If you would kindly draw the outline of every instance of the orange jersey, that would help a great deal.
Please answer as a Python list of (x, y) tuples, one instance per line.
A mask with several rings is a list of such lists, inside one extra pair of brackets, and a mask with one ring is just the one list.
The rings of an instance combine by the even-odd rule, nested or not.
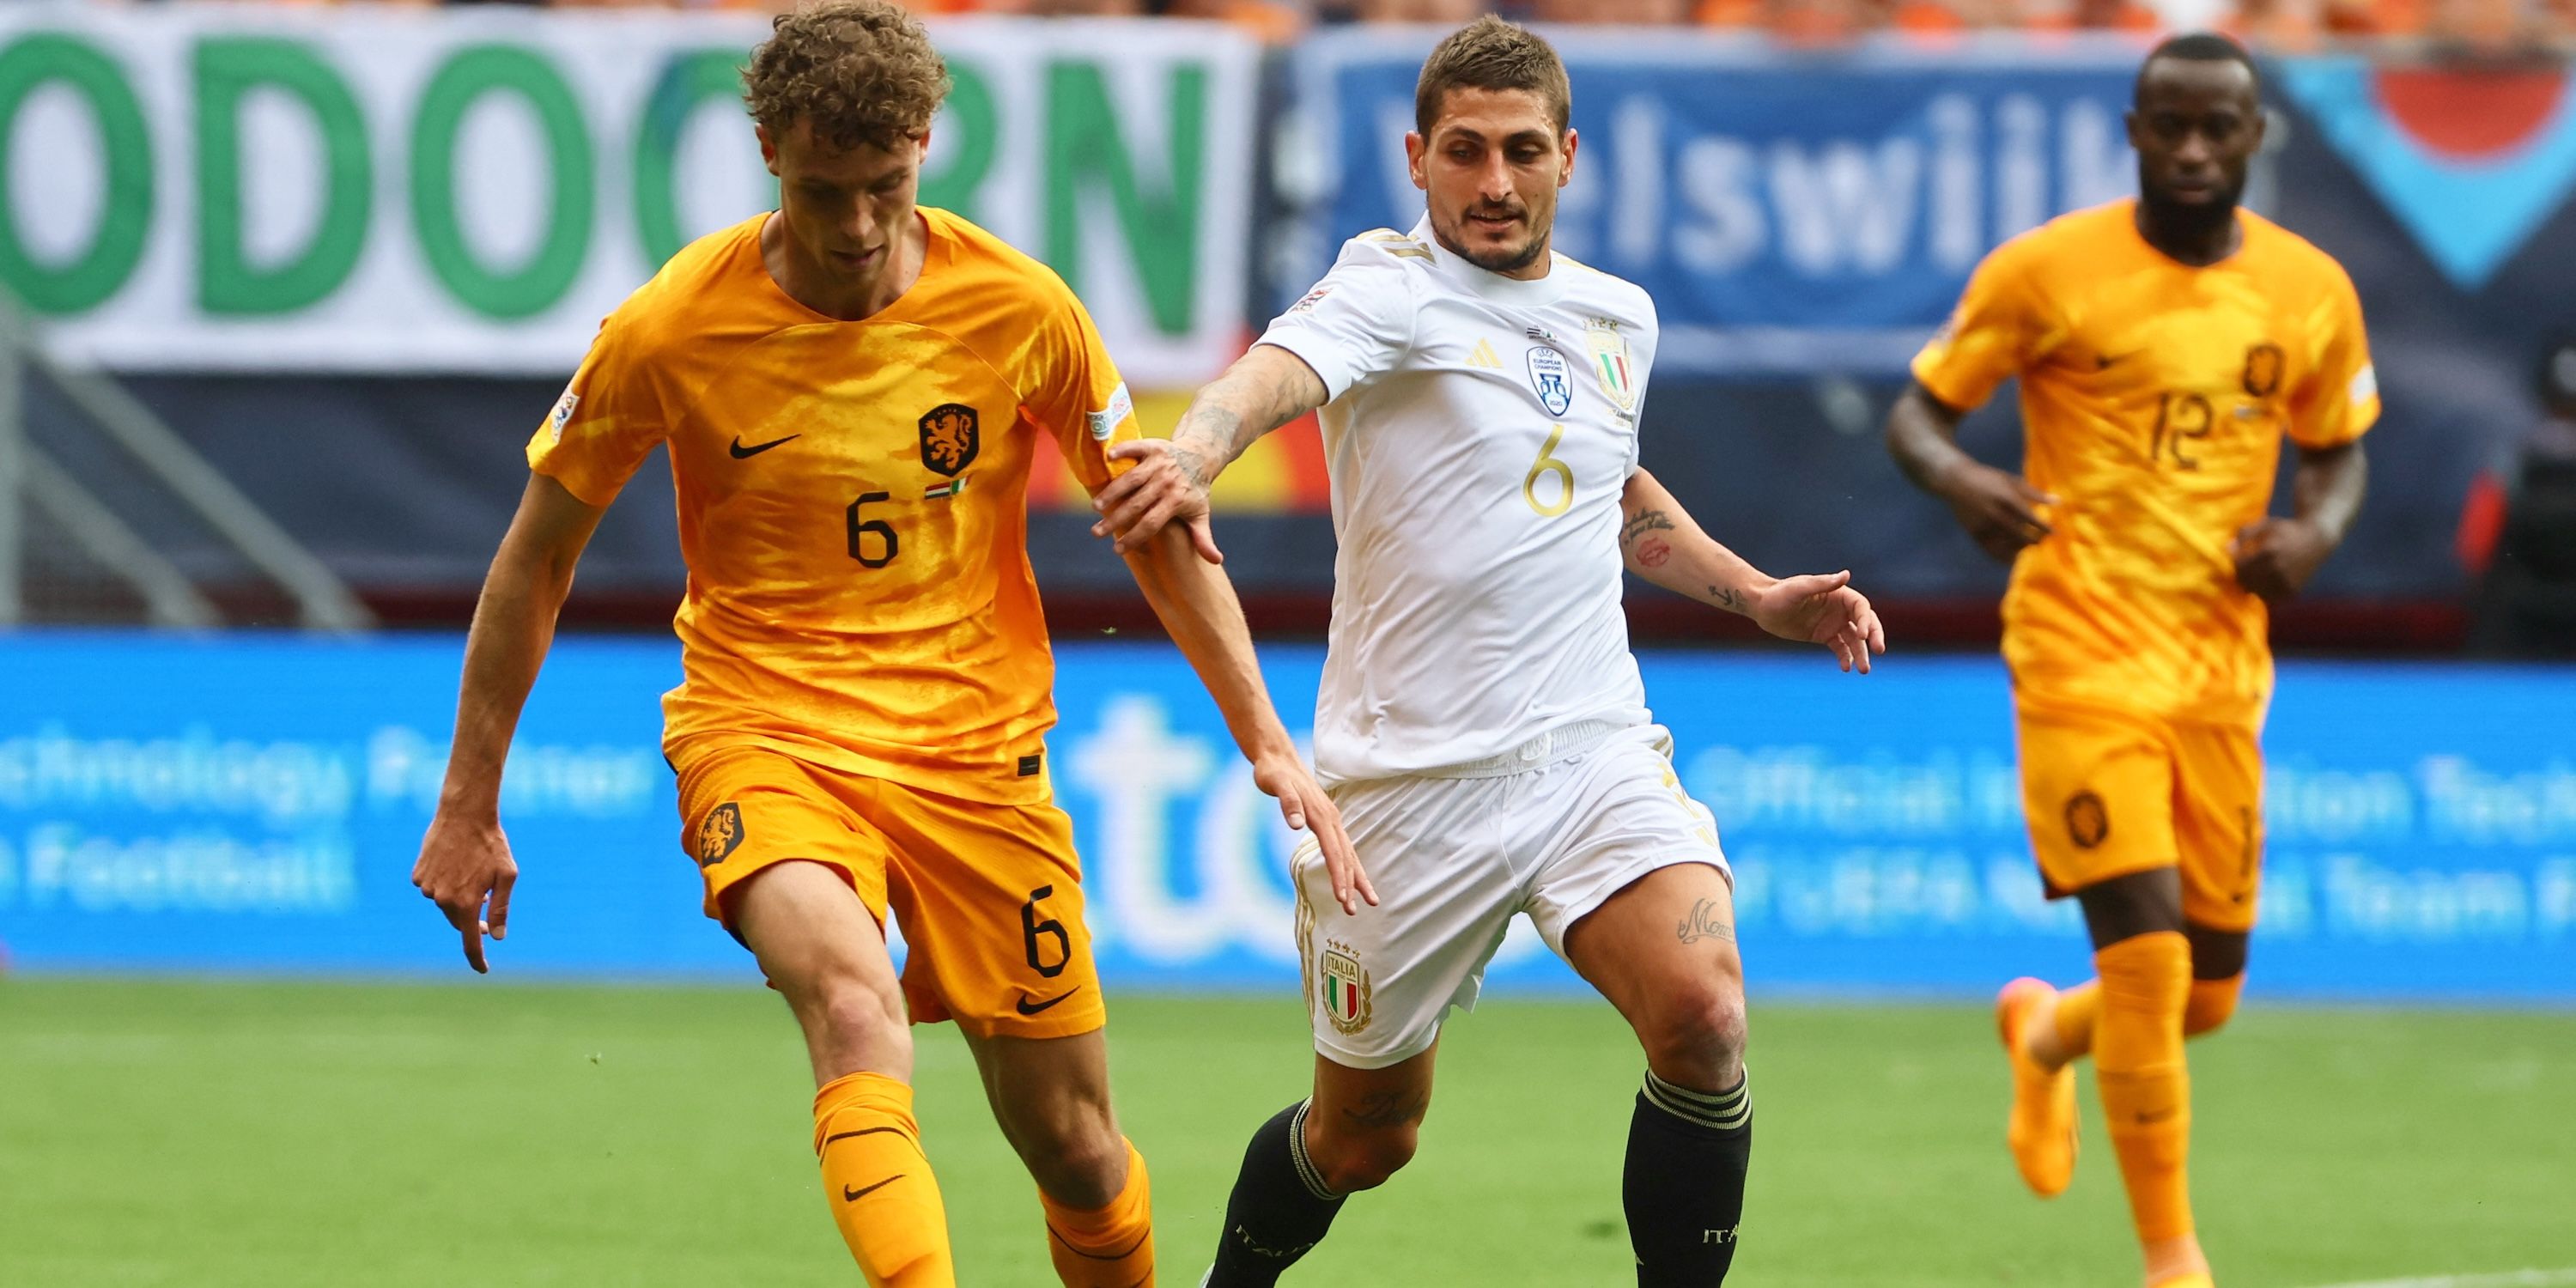
[(1096, 489), (1114, 474), (1106, 449), (1138, 434), (1129, 396), (1084, 309), (1055, 273), (959, 217), (924, 207), (928, 241), (919, 281), (884, 311), (861, 321), (838, 321), (808, 310), (775, 285), (759, 250), (763, 215), (692, 243), (608, 318), (559, 405), (527, 446), (529, 464), (590, 505), (606, 506), (656, 444), (669, 447), (688, 587), (674, 626), (684, 646), (684, 682), (664, 698), (667, 748), (721, 742), (766, 747), (820, 766), (905, 782), (963, 799), (1022, 805), (1047, 798), (1040, 738), (1053, 723), (1052, 660), (1025, 542), (1025, 494), (1037, 434), (1053, 435), (1084, 485)]
[(2358, 299), (2346, 273), (2323, 251), (2256, 214), (2241, 212), (2242, 247), (2222, 263), (2193, 269), (2155, 251), (2136, 229), (2130, 200), (2065, 215), (1996, 249), (1978, 268), (1951, 320), (1914, 360), (1913, 373), (1929, 393), (1954, 409), (1979, 406), (2005, 378), (2019, 376), (2027, 478), (2058, 501), (2045, 515), (2055, 532), (2019, 555), (2004, 603), (2005, 655), (2023, 700), (2060, 700), (2204, 720), (2259, 721), (2271, 689), (2265, 605), (2236, 583), (2229, 546), (2238, 530), (2266, 515), (2284, 436), (2317, 449), (2357, 439), (2380, 411)]

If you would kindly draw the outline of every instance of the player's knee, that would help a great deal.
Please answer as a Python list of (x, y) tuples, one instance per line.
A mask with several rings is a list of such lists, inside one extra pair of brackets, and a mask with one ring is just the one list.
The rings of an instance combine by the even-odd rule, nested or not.
[(1741, 988), (1731, 980), (1713, 980), (1680, 990), (1667, 998), (1650, 1024), (1651, 1031), (1640, 1034), (1651, 1067), (1668, 1080), (1690, 1087), (1717, 1090), (1732, 1086), (1740, 1073), (1749, 1030)]
[(776, 981), (813, 1045), (846, 1054), (842, 1063), (886, 1073), (908, 1074), (912, 1050), (907, 1016), (898, 987), (870, 979), (859, 970), (824, 967), (797, 981)]
[(1103, 1114), (1054, 1117), (1046, 1121), (1012, 1123), (1008, 1133), (1028, 1170), (1044, 1192), (1059, 1204), (1076, 1209), (1100, 1209), (1116, 1199), (1124, 1186), (1128, 1152), (1126, 1140), (1116, 1132)]
[(2196, 1036), (2213, 1031), (2225, 1025), (2235, 1012), (2243, 984), (2243, 975), (2215, 980), (2197, 979), (2192, 982), (2184, 1015), (2184, 1031), (2187, 1036)]
[(1379, 1187), (1411, 1161), (1418, 1146), (1418, 1124), (1406, 1123), (1391, 1127), (1328, 1137), (1318, 1142), (1312, 1158), (1326, 1186), (1337, 1193), (1346, 1194)]

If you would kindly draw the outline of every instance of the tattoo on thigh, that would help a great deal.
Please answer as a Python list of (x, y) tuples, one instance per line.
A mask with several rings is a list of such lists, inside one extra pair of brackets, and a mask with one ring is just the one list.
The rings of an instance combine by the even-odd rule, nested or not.
[(1720, 901), (1713, 899), (1701, 899), (1696, 902), (1690, 914), (1678, 924), (1677, 937), (1680, 943), (1689, 944), (1710, 940), (1732, 943), (1736, 940), (1731, 925), (1723, 919)]
[(1375, 1130), (1396, 1126), (1420, 1118), (1427, 1108), (1427, 1097), (1419, 1092), (1409, 1094), (1393, 1091), (1382, 1091), (1368, 1094), (1356, 1105), (1342, 1109), (1343, 1116), (1354, 1127)]

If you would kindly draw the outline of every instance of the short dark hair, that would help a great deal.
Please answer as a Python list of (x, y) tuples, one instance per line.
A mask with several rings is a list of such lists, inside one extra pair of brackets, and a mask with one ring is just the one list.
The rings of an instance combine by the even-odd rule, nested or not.
[(2204, 31), (2176, 35), (2163, 40), (2151, 50), (2141, 64), (2133, 85), (2133, 107), (2142, 99), (2148, 71), (2159, 60), (2208, 61), (2236, 62), (2246, 68), (2259, 101), (2263, 80), (2258, 67), (2247, 48), (2228, 36)]
[(1425, 62), (1417, 84), (1416, 101), (1417, 130), (1428, 139), (1448, 92), (1455, 89), (1520, 90), (1540, 94), (1558, 135), (1564, 134), (1570, 119), (1571, 95), (1567, 73), (1558, 54), (1544, 39), (1524, 28), (1489, 14), (1445, 37)]

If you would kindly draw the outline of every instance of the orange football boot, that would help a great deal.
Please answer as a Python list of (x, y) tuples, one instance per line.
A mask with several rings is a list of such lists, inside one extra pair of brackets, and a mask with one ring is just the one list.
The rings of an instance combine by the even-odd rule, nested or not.
[(2027, 1055), (2024, 1039), (2032, 1013), (2040, 1002), (2055, 995), (2056, 989), (2042, 981), (2025, 976), (2004, 986), (1996, 1002), (1997, 1027), (2011, 1069), (2013, 1097), (2008, 1119), (2007, 1141), (2025, 1183), (2042, 1198), (2055, 1197), (2069, 1186), (2077, 1153), (2077, 1120), (2074, 1079), (2070, 1066), (2050, 1071)]

